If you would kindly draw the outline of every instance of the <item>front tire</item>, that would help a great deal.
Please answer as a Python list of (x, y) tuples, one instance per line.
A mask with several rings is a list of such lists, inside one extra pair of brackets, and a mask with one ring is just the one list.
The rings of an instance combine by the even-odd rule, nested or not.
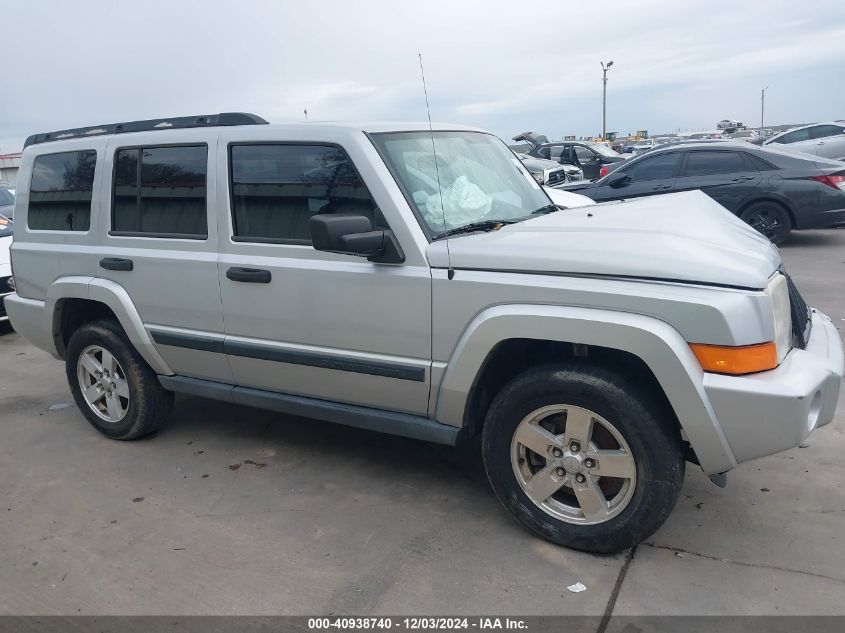
[(162, 388), (155, 373), (135, 349), (118, 323), (111, 320), (101, 320), (85, 324), (74, 332), (67, 346), (66, 373), (70, 388), (77, 406), (92, 426), (108, 437), (121, 440), (134, 440), (155, 432), (164, 424), (173, 408), (174, 394)]
[(654, 401), (618, 374), (602, 368), (576, 363), (533, 368), (516, 377), (502, 389), (488, 410), (482, 437), (482, 451), (488, 478), (499, 500), (524, 527), (552, 542), (580, 550), (599, 553), (614, 553), (636, 544), (651, 535), (668, 517), (678, 498), (684, 478), (685, 462), (678, 428)]

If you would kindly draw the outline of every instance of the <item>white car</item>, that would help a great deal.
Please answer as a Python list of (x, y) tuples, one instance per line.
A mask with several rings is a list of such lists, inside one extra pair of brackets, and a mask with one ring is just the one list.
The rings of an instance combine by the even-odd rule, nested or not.
[(795, 151), (822, 157), (841, 160), (845, 159), (845, 122), (827, 122), (814, 124), (793, 129), (775, 136), (765, 141), (764, 145), (776, 144)]
[(559, 189), (543, 186), (544, 190), (555, 205), (562, 207), (569, 208), (587, 206), (596, 204), (596, 202), (587, 196)]
[(12, 293), (14, 289), (11, 280), (10, 248), (12, 243), (12, 222), (2, 215), (0, 215), (0, 322), (8, 321), (8, 316), (6, 312), (4, 300), (7, 295)]

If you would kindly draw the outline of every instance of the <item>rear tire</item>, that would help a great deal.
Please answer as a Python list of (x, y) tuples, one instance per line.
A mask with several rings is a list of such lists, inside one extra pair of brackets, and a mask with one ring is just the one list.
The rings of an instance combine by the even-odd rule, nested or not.
[(776, 245), (780, 245), (786, 240), (792, 229), (791, 219), (786, 209), (776, 202), (768, 201), (760, 201), (751, 204), (741, 212), (740, 218), (766, 237)]
[(499, 500), (522, 525), (551, 542), (580, 550), (598, 553), (615, 553), (648, 538), (668, 517), (680, 493), (686, 466), (678, 427), (657, 403), (615, 372), (582, 363), (535, 367), (512, 379), (495, 398), (488, 411), (482, 437), (482, 453), (488, 477)]
[(112, 320), (101, 320), (85, 324), (74, 332), (67, 346), (66, 373), (71, 391), (79, 409), (94, 428), (110, 438), (122, 440), (134, 440), (155, 432), (165, 423), (172, 409), (175, 395), (161, 386), (155, 373), (135, 349), (119, 324)]

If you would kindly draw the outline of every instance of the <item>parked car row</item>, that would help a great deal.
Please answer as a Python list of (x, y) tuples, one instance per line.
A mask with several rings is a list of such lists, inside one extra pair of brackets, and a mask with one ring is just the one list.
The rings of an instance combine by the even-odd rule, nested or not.
[(818, 157), (792, 153), (770, 145), (761, 148), (748, 143), (723, 141), (710, 143), (686, 143), (658, 148), (625, 162), (608, 175), (596, 181), (572, 186), (567, 188), (600, 202), (700, 189), (777, 244), (782, 243), (792, 230), (845, 226), (845, 164)]
[(606, 145), (587, 141), (548, 141), (547, 137), (531, 132), (526, 132), (513, 137), (513, 141), (526, 143), (530, 145), (528, 156), (550, 160), (565, 165), (574, 165), (583, 172), (583, 178), (589, 180), (596, 179), (603, 175), (602, 169), (614, 163), (624, 161), (625, 157), (616, 152)]

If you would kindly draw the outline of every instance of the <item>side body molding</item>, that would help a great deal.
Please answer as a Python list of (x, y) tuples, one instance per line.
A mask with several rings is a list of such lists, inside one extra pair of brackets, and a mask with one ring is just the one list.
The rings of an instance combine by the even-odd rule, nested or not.
[(651, 370), (662, 387), (706, 473), (719, 473), (735, 467), (737, 463), (704, 389), (704, 373), (685, 340), (673, 327), (657, 319), (636, 314), (579, 307), (510, 304), (492, 307), (480, 313), (470, 324), (457, 344), (440, 386), (435, 418), (442, 423), (460, 427), (464, 425), (464, 413), (475, 378), (489, 353), (499, 342), (516, 338), (558, 341), (600, 346), (628, 352), (640, 358)]
[(132, 343), (141, 355), (157, 374), (169, 375), (174, 374), (156, 350), (131, 299), (125, 289), (115, 282), (99, 278), (83, 276), (68, 276), (56, 280), (48, 289), (45, 304), (45, 314), (51, 315), (55, 350), (47, 350), (61, 357), (62, 345), (59, 338), (61, 313), (58, 305), (61, 300), (71, 298), (88, 299), (105, 304), (112, 310)]

